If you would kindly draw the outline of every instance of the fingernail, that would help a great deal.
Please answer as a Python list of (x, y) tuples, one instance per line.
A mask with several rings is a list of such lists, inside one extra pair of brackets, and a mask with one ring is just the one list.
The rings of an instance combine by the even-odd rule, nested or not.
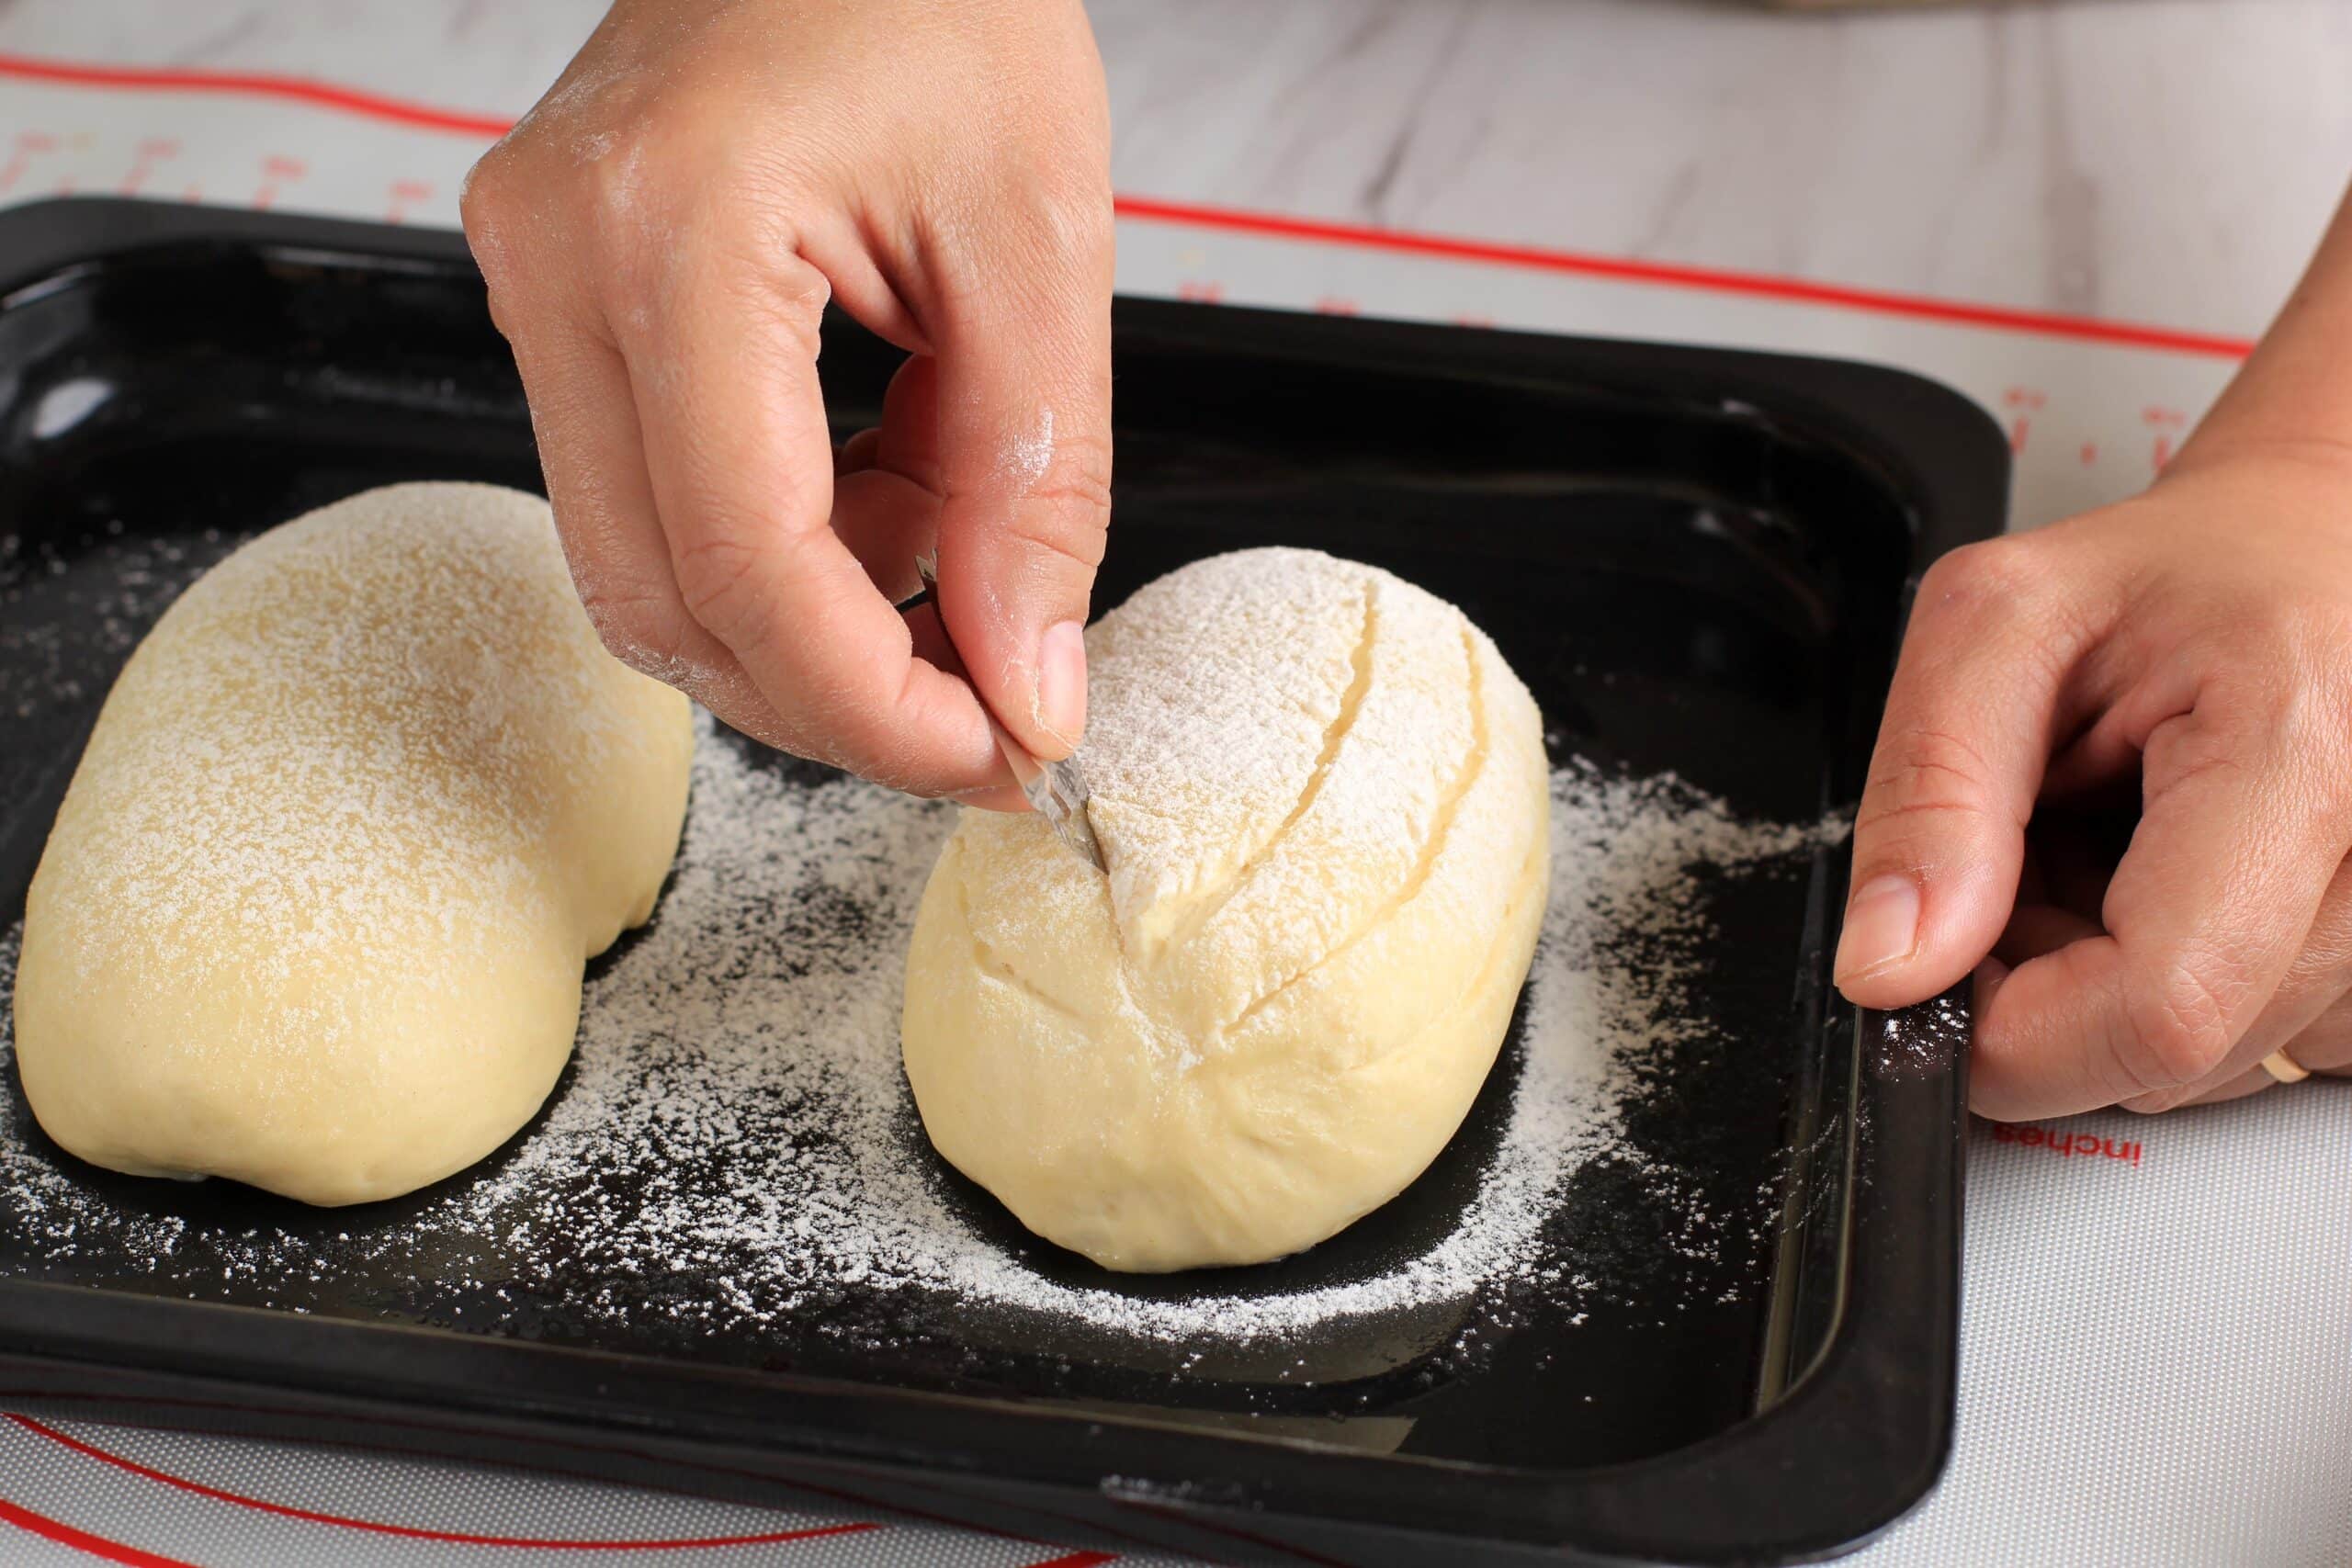
[(1835, 965), (1836, 978), (1841, 985), (1908, 959), (1917, 949), (1921, 906), (1920, 892), (1915, 881), (1900, 874), (1877, 877), (1859, 890), (1849, 904)]
[(1086, 659), (1082, 626), (1078, 621), (1065, 621), (1047, 628), (1041, 639), (1038, 657), (1036, 699), (1034, 716), (1038, 725), (1066, 745), (1074, 748), (1084, 730), (1086, 713)]

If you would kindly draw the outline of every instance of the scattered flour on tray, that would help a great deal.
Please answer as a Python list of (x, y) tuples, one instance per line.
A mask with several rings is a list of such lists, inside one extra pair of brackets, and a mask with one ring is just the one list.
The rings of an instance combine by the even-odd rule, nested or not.
[[(1668, 1033), (1707, 1027), (1690, 1014), (1689, 968), (1702, 952), (1700, 878), (1816, 847), (1841, 828), (1747, 824), (1670, 776), (1627, 782), (1573, 768), (1554, 773), (1552, 898), (1526, 1000), (1518, 1079), (1499, 1147), (1453, 1230), (1425, 1250), (1362, 1280), (1283, 1293), (1158, 1299), (1048, 1280), (962, 1219), (915, 1120), (899, 1062), (898, 1022), (903, 954), (919, 896), (955, 810), (845, 780), (809, 785), (760, 765), (705, 724), (679, 865), (654, 922), (595, 971), (587, 987), (574, 1071), (551, 1111), (514, 1150), (388, 1223), (355, 1210), (334, 1247), (270, 1224), (203, 1240), (259, 1279), (320, 1279), (351, 1245), (369, 1258), (495, 1253), (518, 1285), (589, 1308), (643, 1311), (645, 1280), (691, 1281), (688, 1300), (666, 1290), (661, 1311), (717, 1327), (774, 1323), (816, 1293), (944, 1291), (973, 1304), (1077, 1318), (1100, 1330), (1159, 1339), (1257, 1340), (1344, 1318), (1448, 1301), (1538, 1274), (1536, 1237), (1575, 1168), (1612, 1144), (1637, 1054)], [(17, 1131), (20, 1116), (0, 1120), (0, 1205), (21, 1241), (51, 1259), (91, 1249), (170, 1258), (204, 1223), (118, 1205)], [(12, 986), (18, 931), (0, 942), (0, 985)], [(602, 1303), (575, 1301), (582, 1278), (607, 1280)], [(0, 1070), (13, 1077), (12, 1050), (0, 1032)]]

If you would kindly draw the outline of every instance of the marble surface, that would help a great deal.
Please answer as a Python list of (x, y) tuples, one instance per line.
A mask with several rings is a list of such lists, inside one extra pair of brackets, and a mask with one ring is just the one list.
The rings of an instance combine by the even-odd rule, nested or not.
[[(2308, 253), (2352, 165), (2352, 10), (2337, 0), (2113, 0), (1799, 16), (1696, 0), (1101, 0), (1091, 9), (1111, 80), (1116, 131), (1114, 179), (1122, 192), (1779, 274), (2249, 335), (2260, 329)], [(473, 110), (518, 114), (554, 75), (603, 9), (596, 0), (102, 0), (79, 4), (16, 0), (0, 13), (0, 51), (311, 73)]]

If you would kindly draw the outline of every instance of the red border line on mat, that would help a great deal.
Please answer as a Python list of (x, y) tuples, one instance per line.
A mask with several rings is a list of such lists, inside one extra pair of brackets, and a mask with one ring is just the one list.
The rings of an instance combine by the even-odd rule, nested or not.
[(491, 1536), (403, 1526), (345, 1517), (278, 1504), (211, 1486), (153, 1468), (71, 1436), (27, 1416), (8, 1414), (6, 1421), (81, 1455), (161, 1485), (250, 1510), (300, 1521), (410, 1540), (519, 1550), (641, 1551), (684, 1550), (787, 1543), (870, 1531), (882, 1527), (860, 1521), (775, 1532), (696, 1538), (635, 1540), (584, 1540)]
[(2227, 358), (2244, 358), (2254, 347), (2252, 341), (2167, 328), (1815, 282), (1785, 276), (1464, 239), (1143, 197), (1121, 197), (1115, 201), (1120, 216), (1303, 241), (1817, 305), (1936, 321)]
[[(370, 1417), (375, 1425), (529, 1445), (536, 1448), (641, 1459), (720, 1475), (741, 1477), (922, 1522), (1056, 1551), (1068, 1551), (1058, 1543), (810, 1481), (763, 1471), (690, 1461), (641, 1450), (378, 1415)], [(0, 1400), (25, 1399), (217, 1410), (260, 1416), (315, 1417), (321, 1413), (314, 1409), (252, 1404), (248, 1403), (70, 1393), (38, 1389), (0, 1389)], [(368, 1448), (366, 1444), (338, 1444), (316, 1438), (249, 1435), (252, 1441)], [(493, 1462), (413, 1449), (387, 1449), (380, 1451), (429, 1459), (455, 1460), (459, 1463)], [(192, 1429), (149, 1424), (141, 1429), (187, 1433)], [(582, 1475), (604, 1484), (626, 1484), (603, 1476)], [(999, 1504), (1023, 1512), (1039, 1512), (1024, 1505)], [(94, 1417), (105, 1424), (124, 1425), (119, 1419)]]
[(205, 92), (285, 99), (417, 128), (496, 139), (505, 134), (514, 122), (501, 118), (444, 109), (308, 78), (261, 73), (230, 73), (189, 68), (95, 65), (0, 53), (0, 76), (86, 87)]
[(164, 1557), (90, 1533), (0, 1498), (0, 1523), (9, 1524), (34, 1536), (129, 1568), (196, 1568), (183, 1560)]
[[(1181, 224), (1262, 236), (1812, 305), (1938, 322), (2229, 359), (2244, 358), (2253, 348), (2251, 340), (2150, 325), (1818, 282), (1776, 275), (1643, 260), (1534, 246), (1461, 238), (1141, 197), (1114, 199), (1118, 215), (1133, 220)], [(192, 91), (278, 98), (415, 128), (496, 139), (512, 128), (510, 119), (457, 111), (302, 77), (175, 67), (116, 67), (0, 54), (0, 77), (100, 88)]]
[(1113, 1500), (1136, 1510), (1158, 1516), (1191, 1528), (1281, 1551), (1291, 1557), (1324, 1568), (1352, 1568), (1347, 1562), (1296, 1545), (1200, 1517), (1191, 1512), (1135, 1498), (1116, 1497)]

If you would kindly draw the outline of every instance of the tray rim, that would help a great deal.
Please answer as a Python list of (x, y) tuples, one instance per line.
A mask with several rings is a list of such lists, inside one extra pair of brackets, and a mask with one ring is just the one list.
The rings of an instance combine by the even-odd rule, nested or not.
[[(1949, 1458), (1956, 1389), (1967, 1000), (1965, 987), (1895, 1016), (1840, 1009), (1857, 1064), (1849, 1091), (1842, 1289), (1824, 1348), (1768, 1405), (1697, 1444), (1625, 1463), (1554, 1471), (1385, 1453), (952, 1394), (522, 1341), (389, 1322), (367, 1323), (16, 1279), (0, 1279), (0, 1366), (136, 1370), (221, 1384), (521, 1420), (571, 1433), (647, 1434), (740, 1450), (1094, 1491), (1104, 1488), (1109, 1432), (1142, 1427), (1185, 1477), (1238, 1475), (1207, 1505), (1176, 1481), (1132, 1480), (1154, 1503), (1314, 1528), (1339, 1518), (1411, 1533), (1645, 1559), (1703, 1562), (1803, 1561), (1846, 1550), (1885, 1529), (1926, 1495)], [(1846, 360), (1120, 298), (1114, 318), (1130, 330), (1177, 326), (1268, 350), (1429, 370), (1432, 348), (1463, 372), (1528, 371), (1531, 357), (1589, 383), (1620, 375), (1751, 408), (1791, 428), (1825, 429), (1876, 457), (1890, 486), (1948, 502), (1914, 517), (1900, 624), (1925, 566), (1947, 548), (1999, 532), (2007, 514), (2008, 448), (1992, 418), (1958, 392), (1910, 372)], [(461, 234), (312, 216), (107, 197), (49, 199), (0, 211), (0, 312), (34, 301), (110, 255), (210, 241), (334, 265), (473, 270)], [(1419, 1498), (1408, 1518), (1384, 1493), (1347, 1495), (1367, 1466), (1443, 1472), (1453, 1479), (1440, 1517)], [(1888, 1071), (1880, 1045), (1897, 1035), (1939, 1061), (1931, 1071)], [(1845, 1475), (1837, 1492), (1787, 1486), (1798, 1455)], [(1873, 1137), (1882, 1122), (1918, 1129), (1919, 1136)]]

